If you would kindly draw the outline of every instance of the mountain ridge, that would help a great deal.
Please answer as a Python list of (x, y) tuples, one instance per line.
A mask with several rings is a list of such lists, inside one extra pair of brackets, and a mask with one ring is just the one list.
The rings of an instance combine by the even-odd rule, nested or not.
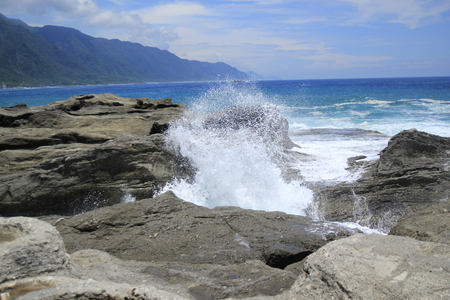
[(0, 83), (10, 86), (76, 85), (89, 84), (188, 81), (206, 81), (222, 79), (243, 80), (251, 79), (249, 75), (225, 63), (213, 63), (182, 59), (169, 51), (115, 39), (96, 38), (85, 34), (78, 30), (67, 27), (48, 25), (41, 27), (33, 27), (28, 25), (20, 20), (10, 19), (0, 14)]

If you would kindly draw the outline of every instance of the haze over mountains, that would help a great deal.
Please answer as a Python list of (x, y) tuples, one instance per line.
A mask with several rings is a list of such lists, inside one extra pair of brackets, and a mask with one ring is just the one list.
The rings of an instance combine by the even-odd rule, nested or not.
[(14, 86), (70, 85), (93, 84), (147, 82), (196, 81), (225, 79), (245, 80), (258, 75), (253, 73), (245, 73), (225, 63), (211, 63), (182, 59), (168, 51), (135, 43), (91, 37), (71, 28), (56, 26), (32, 27), (19, 20), (9, 19), (0, 14), (0, 84), (4, 84), (9, 87)]

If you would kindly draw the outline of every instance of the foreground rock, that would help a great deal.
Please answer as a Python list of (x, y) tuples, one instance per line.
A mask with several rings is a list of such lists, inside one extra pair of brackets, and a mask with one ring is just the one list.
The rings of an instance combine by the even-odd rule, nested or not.
[(166, 147), (164, 137), (160, 133), (169, 126), (169, 122), (181, 116), (185, 110), (184, 105), (173, 105), (169, 99), (157, 100), (123, 98), (108, 94), (79, 96), (67, 100), (40, 107), (17, 106), (10, 108), (0, 108), (0, 124), (2, 132), (0, 140), (0, 181), (0, 215), (37, 215), (53, 213), (72, 214), (91, 209), (100, 205), (118, 203), (126, 194), (132, 194), (136, 197), (150, 197), (176, 175), (182, 177), (189, 173), (187, 166), (172, 150)]
[(65, 252), (58, 232), (46, 222), (28, 218), (0, 218), (1, 237), (0, 242), (0, 295), (5, 299), (117, 299), (215, 299), (253, 297), (248, 299), (276, 299), (280, 300), (301, 299), (445, 299), (450, 297), (450, 246), (446, 244), (418, 241), (407, 237), (358, 234), (329, 243), (310, 255), (299, 265), (300, 275), (287, 270), (269, 267), (260, 260), (248, 260), (243, 263), (226, 265), (201, 263), (193, 264), (174, 261), (166, 262), (150, 262), (120, 259), (102, 251), (89, 249), (77, 251), (69, 255)]
[(363, 178), (352, 184), (342, 184), (330, 187), (316, 187), (316, 201), (319, 215), (326, 220), (352, 221), (388, 232), (401, 219), (414, 211), (421, 210), (433, 204), (442, 203), (448, 200), (450, 185), (450, 167), (448, 163), (450, 159), (450, 138), (445, 138), (414, 130), (405, 130), (390, 139), (388, 146), (380, 153), (380, 159), (368, 168)]
[[(95, 217), (90, 214), (56, 222), (63, 234), (65, 229), (71, 232), (70, 225), (76, 224), (78, 234), (72, 233), (63, 236), (70, 252), (76, 248), (87, 248), (76, 251), (69, 256), (66, 252), (60, 236), (54, 227), (43, 221), (24, 217), (0, 218), (1, 237), (0, 244), (0, 293), (8, 294), (14, 298), (23, 295), (20, 299), (70, 299), (81, 297), (88, 299), (182, 299), (220, 299), (224, 298), (263, 295), (274, 296), (288, 290), (297, 278), (296, 273), (280, 269), (293, 262), (299, 261), (326, 242), (319, 233), (311, 234), (307, 218), (277, 213), (253, 212), (234, 208), (226, 208), (216, 211), (196, 206), (176, 199), (169, 193), (157, 198), (99, 209)], [(88, 248), (103, 248), (114, 255)], [(131, 298), (130, 293), (138, 294), (143, 298)], [(333, 237), (329, 227), (325, 233)], [(276, 269), (267, 264), (276, 264)]]
[(314, 222), (309, 218), (276, 212), (267, 212), (247, 210), (235, 207), (223, 207), (212, 209), (195, 205), (179, 199), (170, 191), (160, 196), (131, 203), (115, 205), (111, 207), (105, 207), (80, 215), (58, 221), (55, 226), (60, 231), (69, 253), (84, 249), (98, 249), (123, 259), (128, 259), (158, 262), (164, 261), (197, 264), (203, 263), (225, 265), (253, 260), (261, 260), (270, 266), (282, 268), (291, 263), (299, 261), (331, 240), (356, 233), (331, 225), (327, 226)]
[(356, 235), (351, 237), (333, 242), (328, 244), (315, 253), (309, 256), (303, 268), (304, 274), (300, 275), (290, 291), (276, 299), (286, 300), (295, 299), (445, 299), (450, 297), (450, 247), (445, 244), (419, 241), (406, 237), (371, 235)]
[[(13, 218), (0, 218), (0, 294), (3, 299), (73, 299), (77, 298), (90, 299), (124, 299), (132, 294), (136, 295), (133, 299), (183, 299), (189, 298), (186, 289), (169, 288), (168, 284), (148, 274), (143, 274), (139, 277), (137, 272), (125, 267), (118, 267), (117, 259), (112, 258), (104, 259), (105, 254), (99, 253), (89, 253), (90, 261), (97, 261), (102, 264), (102, 268), (84, 263), (80, 257), (73, 259), (65, 251), (62, 239), (56, 229), (47, 223), (35, 219), (20, 217)], [(115, 281), (110, 279), (118, 279), (116, 271), (121, 271), (120, 281)], [(150, 283), (143, 286), (142, 278)], [(142, 298), (138, 298), (137, 295), (142, 295)]]

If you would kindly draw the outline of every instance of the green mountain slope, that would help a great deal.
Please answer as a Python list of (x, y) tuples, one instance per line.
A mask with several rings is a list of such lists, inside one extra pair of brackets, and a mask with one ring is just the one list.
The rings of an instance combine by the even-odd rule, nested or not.
[(92, 37), (71, 28), (57, 26), (31, 27), (20, 21), (8, 19), (0, 14), (0, 83), (4, 82), (9, 86), (87, 84), (141, 82), (186, 81), (216, 80), (220, 78), (241, 79), (248, 79), (248, 75), (224, 63), (209, 63), (182, 59), (169, 52), (152, 47), (145, 47), (140, 44)]

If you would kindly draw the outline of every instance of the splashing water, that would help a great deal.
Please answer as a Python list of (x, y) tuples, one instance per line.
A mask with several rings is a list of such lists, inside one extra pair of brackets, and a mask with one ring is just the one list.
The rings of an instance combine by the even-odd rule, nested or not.
[[(270, 130), (271, 126), (263, 127), (263, 135), (259, 129), (243, 126), (230, 126), (236, 128), (219, 128), (212, 126), (205, 126), (209, 116), (198, 112), (213, 112), (229, 106), (252, 107), (256, 104), (263, 105), (261, 111), (267, 112), (276, 111), (267, 99), (260, 93), (249, 86), (237, 88), (234, 84), (227, 83), (212, 89), (206, 93), (192, 106), (197, 112), (191, 111), (187, 113), (185, 117), (167, 131), (167, 141), (182, 155), (188, 158), (197, 171), (192, 182), (187, 180), (179, 179), (167, 185), (160, 193), (171, 190), (180, 198), (193, 203), (211, 208), (218, 206), (237, 206), (249, 209), (271, 211), (282, 211), (292, 214), (305, 215), (304, 211), (312, 200), (314, 194), (299, 181), (286, 182), (282, 177), (282, 171), (276, 163), (274, 158), (281, 155), (283, 149), (282, 144)], [(267, 116), (270, 124), (271, 116)]]

